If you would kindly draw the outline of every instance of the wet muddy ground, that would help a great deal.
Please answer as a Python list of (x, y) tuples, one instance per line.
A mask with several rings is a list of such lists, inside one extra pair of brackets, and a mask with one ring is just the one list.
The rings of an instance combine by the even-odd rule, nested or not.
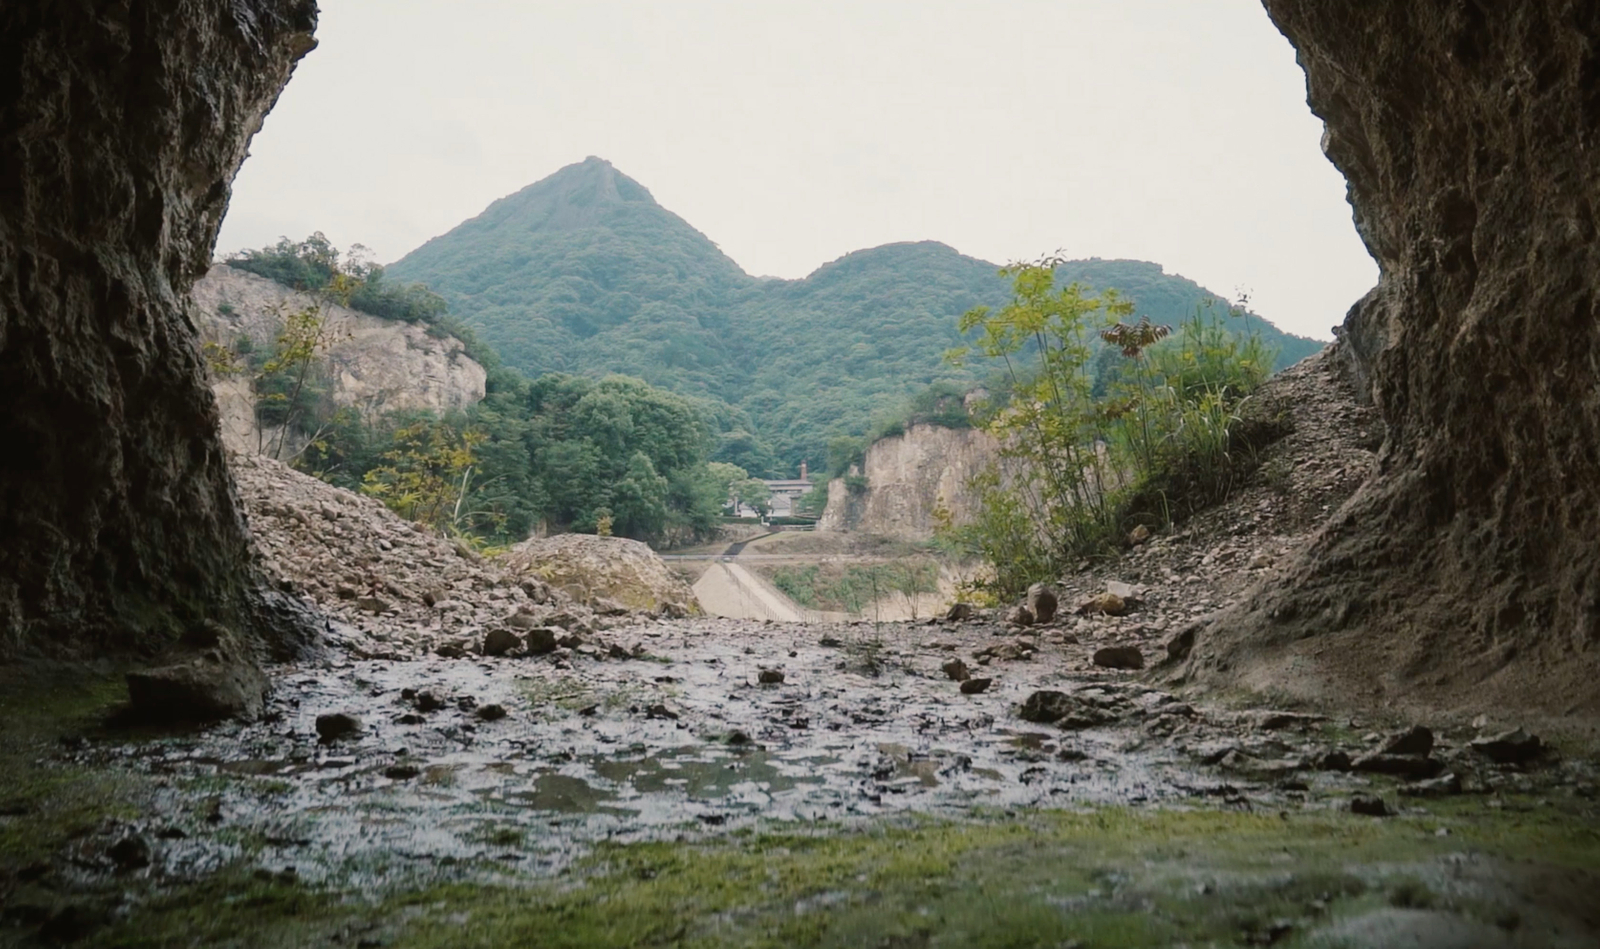
[[(1467, 745), (1475, 731), (1442, 729), (1411, 777), (1349, 771), (1349, 762), (1379, 749), (1403, 723), (1338, 720), (1283, 710), (1196, 704), (1142, 674), (1096, 668), (1074, 636), (1050, 629), (1026, 634), (987, 622), (825, 627), (701, 619), (641, 622), (603, 634), (630, 658), (611, 658), (595, 643), (542, 656), (378, 661), (336, 655), (281, 669), (265, 721), (179, 734), (110, 728), (95, 721), (29, 757), (35, 783), (57, 775), (125, 776), (138, 791), (101, 790), (70, 835), (0, 874), (5, 938), (32, 940), (76, 898), (90, 898), (103, 925), (129, 924), (158, 896), (241, 870), (256, 885), (345, 894), (389, 922), (372, 945), (409, 940), (383, 899), (462, 882), (511, 888), (609, 878), (623, 855), (709, 847), (706, 866), (743, 858), (775, 832), (857, 848), (881, 845), (883, 834), (926, 834), (927, 819), (1005, 836), (1043, 820), (1027, 836), (1048, 840), (1072, 814), (1151, 814), (1155, 820), (1260, 820), (1290, 840), (1312, 826), (1365, 835), (1367, 826), (1405, 828), (1395, 867), (1454, 851), (1450, 836), (1500, 826), (1506, 813), (1530, 814), (1576, 851), (1551, 866), (1563, 882), (1551, 894), (1600, 882), (1594, 762), (1551, 749), (1527, 763), (1495, 763)], [(1543, 942), (1500, 926), (1510, 945), (1588, 945), (1600, 922), (1533, 902), (1517, 912), (1561, 916)], [(53, 813), (45, 799), (0, 800), (0, 839), (20, 855), (34, 844), (28, 825)], [(1053, 722), (1026, 721), (1019, 713), (1037, 690), (1062, 692), (1065, 714)], [(941, 668), (955, 658), (992, 684), (968, 695)], [(863, 894), (796, 884), (802, 898), (856, 907)], [(1002, 883), (1045, 857), (1011, 855), (988, 874)], [(1165, 873), (1199, 872), (1192, 849), (1152, 862)], [(1387, 819), (1350, 813), (1354, 794), (1374, 795)], [(1128, 842), (1104, 840), (1094, 860), (1123, 861)], [(684, 895), (657, 915), (695, 915)], [(604, 932), (571, 945), (634, 943)], [(787, 843), (768, 870), (800, 859)], [(944, 836), (896, 846), (940, 850)], [(1257, 931), (1231, 921), (1233, 938), (1249, 942)], [(1000, 843), (985, 837), (972, 845), (986, 855)], [(1137, 934), (1115, 944), (1162, 945)], [(628, 887), (666, 885), (634, 874)], [(1531, 888), (1492, 873), (1498, 887)], [(952, 857), (940, 873), (974, 865)], [(676, 944), (660, 933), (637, 944)], [(907, 880), (939, 879), (931, 868)]]

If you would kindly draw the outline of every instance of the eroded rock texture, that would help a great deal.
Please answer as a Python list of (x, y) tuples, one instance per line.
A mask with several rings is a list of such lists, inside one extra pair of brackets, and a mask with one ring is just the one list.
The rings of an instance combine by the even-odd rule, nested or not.
[(184, 303), (192, 281), (206, 270), (235, 171), (297, 59), (311, 48), (317, 8), (312, 0), (109, 0), (9, 0), (0, 6), (0, 631), (0, 652), (80, 653), (107, 648), (148, 652), (206, 619), (261, 633), (282, 652), (307, 628), (287, 602), (261, 590), (222, 452), (214, 404), (204, 381)]
[(1389, 426), (1377, 471), (1288, 574), (1213, 627), (1196, 648), (1196, 670), (1303, 693), (1477, 703), (1528, 702), (1556, 713), (1600, 710), (1593, 682), (1600, 655), (1600, 248), (1596, 238), (1596, 201), (1600, 199), (1600, 4), (1553, 0), (1264, 0), (1270, 14), (1300, 52), (1312, 108), (1326, 121), (1325, 151), (1347, 177), (1358, 230), (1381, 267), (1381, 283), (1349, 312), (1342, 336), (1343, 350)]

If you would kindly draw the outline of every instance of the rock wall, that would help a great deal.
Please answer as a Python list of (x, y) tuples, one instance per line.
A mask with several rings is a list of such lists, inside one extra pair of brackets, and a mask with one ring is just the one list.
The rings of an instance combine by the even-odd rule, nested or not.
[[(390, 412), (424, 410), (440, 414), (470, 407), (485, 397), (485, 368), (466, 355), (463, 344), (456, 338), (431, 336), (423, 326), (382, 319), (334, 304), (322, 303), (331, 344), (319, 358), (316, 368), (329, 384), (329, 398), (335, 408), (354, 407), (369, 421)], [(194, 317), (202, 339), (230, 348), (242, 337), (248, 338), (258, 351), (271, 349), (283, 326), (283, 315), (320, 304), (312, 295), (292, 290), (268, 279), (220, 264), (212, 267), (193, 287)], [(230, 449), (255, 453), (261, 440), (254, 410), (255, 398), (247, 379), (236, 376), (215, 381), (213, 387), (222, 419), (223, 440)]]
[(1358, 231), (1381, 267), (1380, 284), (1350, 310), (1339, 343), (1388, 426), (1376, 473), (1287, 571), (1201, 635), (1192, 661), (1195, 673), (1283, 691), (1429, 703), (1531, 704), (1555, 713), (1600, 710), (1600, 543), (1600, 253), (1595, 209), (1600, 205), (1600, 5), (1557, 0), (1371, 0), (1334, 4), (1312, 0), (1266, 0), (1267, 11), (1299, 51), (1313, 110), (1326, 121), (1325, 152), (1346, 176)]
[(0, 406), (0, 655), (154, 650), (207, 619), (260, 633), (282, 653), (313, 629), (289, 603), (264, 591), (224, 461), (215, 405), (205, 382), (185, 301), (191, 284), (208, 265), (233, 176), (295, 62), (312, 48), (317, 8), (311, 0), (147, 0), (143, 3), (11, 0), (0, 6)]
[(868, 484), (864, 493), (851, 492), (843, 478), (830, 481), (827, 507), (818, 525), (819, 530), (853, 531), (910, 540), (931, 539), (935, 529), (934, 511), (943, 505), (958, 524), (975, 514), (975, 499), (967, 487), (968, 481), (999, 459), (998, 443), (991, 435), (976, 429), (953, 429), (921, 423), (908, 428), (904, 434), (881, 439), (867, 449), (862, 470)]

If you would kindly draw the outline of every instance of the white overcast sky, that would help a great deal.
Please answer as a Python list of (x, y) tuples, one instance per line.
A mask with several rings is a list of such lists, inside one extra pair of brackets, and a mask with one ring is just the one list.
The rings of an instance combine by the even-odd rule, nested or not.
[(386, 263), (481, 211), (487, 204), (590, 154), (607, 158), (754, 274), (799, 277), (850, 251), (887, 242), (932, 239), (996, 263), (1063, 250), (1069, 255), (1153, 259), (1223, 294), (1250, 293), (1252, 307), (1288, 330), (1322, 338), (1376, 278), (1376, 269), (1354, 231), (1341, 177), (1320, 153), (1321, 123), (1309, 112), (1293, 50), (1254, 0), (376, 0), (323, 0), (318, 47), (301, 62), (238, 175), (218, 254), (323, 230), (340, 248), (359, 241)]

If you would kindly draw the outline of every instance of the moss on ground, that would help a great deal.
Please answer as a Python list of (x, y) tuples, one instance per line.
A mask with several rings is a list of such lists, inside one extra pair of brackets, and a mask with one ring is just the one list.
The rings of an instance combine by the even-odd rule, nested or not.
[[(108, 822), (150, 817), (156, 778), (60, 762), (60, 741), (98, 732), (125, 696), (119, 677), (79, 676), (0, 692), (0, 900), (7, 915), (0, 942), (29, 933), (28, 900), (38, 919), (72, 921), (61, 900), (88, 907), (85, 946), (294, 946), (338, 943), (403, 947), (534, 946), (1023, 946), (1296, 945), (1318, 926), (1377, 909), (1440, 910), (1502, 928), (1551, 907), (1584, 906), (1600, 887), (1600, 834), (1589, 803), (1577, 798), (1462, 797), (1429, 802), (1398, 817), (1371, 820), (1341, 811), (1305, 809), (1260, 814), (1222, 809), (1118, 809), (977, 814), (968, 820), (880, 819), (846, 826), (784, 824), (688, 840), (601, 845), (556, 876), (519, 885), (409, 884), (377, 864), (315, 886), (251, 863), (260, 843), (225, 825), (205, 832), (243, 856), (206, 874), (175, 879), (103, 876), (95, 893), (43, 891), (17, 873), (32, 862), (59, 862), (76, 840)], [(532, 849), (522, 825), (486, 828), (482, 842), (497, 849)], [(1530, 904), (1516, 892), (1576, 893), (1567, 903)], [(169, 780), (165, 793), (193, 797), (208, 789)], [(1458, 886), (1451, 875), (1469, 871), (1494, 885)], [(283, 790), (251, 775), (236, 779), (269, 794)]]
[(1600, 840), (1589, 820), (1549, 807), (1491, 811), (1478, 802), (1449, 802), (1427, 815), (1377, 820), (1330, 812), (1258, 814), (1210, 810), (1039, 812), (966, 821), (879, 821), (855, 827), (735, 833), (703, 840), (602, 846), (559, 877), (523, 886), (444, 885), (363, 902), (375, 894), (306, 891), (283, 881), (250, 881), (239, 891), (214, 882), (145, 907), (128, 925), (102, 932), (99, 945), (233, 944), (290, 945), (340, 933), (365, 933), (369, 944), (400, 947), (545, 946), (1121, 946), (1295, 944), (1304, 932), (1331, 919), (1380, 907), (1443, 908), (1490, 922), (1508, 916), (1506, 906), (1449, 895), (1440, 870), (1462, 853), (1509, 868), (1530, 865), (1576, 875), (1582, 888), (1600, 882)]

